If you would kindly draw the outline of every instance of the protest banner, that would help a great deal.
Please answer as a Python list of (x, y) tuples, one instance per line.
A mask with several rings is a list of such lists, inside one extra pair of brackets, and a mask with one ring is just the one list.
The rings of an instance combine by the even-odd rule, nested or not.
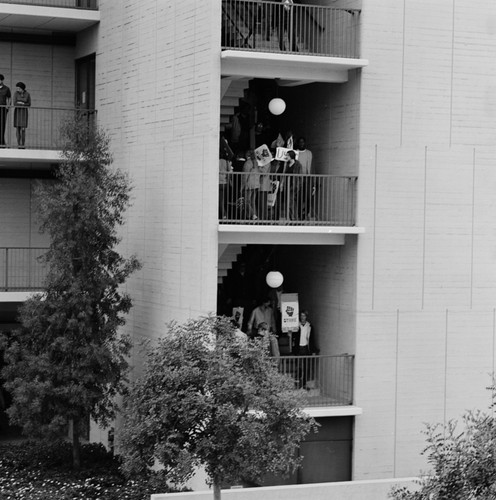
[(257, 161), (258, 166), (265, 166), (270, 163), (273, 159), (272, 153), (266, 144), (263, 144), (254, 150)]
[(276, 153), (275, 160), (282, 161), (286, 161), (288, 160), (287, 153), (289, 151), (294, 151), (295, 155), (295, 159), (297, 160), (299, 156), (299, 152), (292, 149), (281, 147), (277, 147), (276, 149)]
[(281, 310), (282, 332), (293, 332), (298, 331), (299, 325), (299, 310), (298, 293), (283, 293), (281, 296)]

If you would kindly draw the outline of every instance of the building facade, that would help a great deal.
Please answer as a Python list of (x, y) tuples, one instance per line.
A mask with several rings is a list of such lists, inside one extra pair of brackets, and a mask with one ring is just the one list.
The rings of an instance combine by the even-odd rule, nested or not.
[[(492, 54), (496, 44), (496, 5), (483, 0), (440, 0), (428, 3), (409, 0), (314, 0), (291, 5), (245, 0), (158, 0), (20, 1), (0, 2), (0, 70), (13, 93), (17, 81), (23, 81), (33, 97), (25, 149), (17, 149), (11, 114), (7, 114), (7, 148), (0, 149), (0, 321), (4, 330), (14, 327), (16, 307), (34, 290), (42, 288), (42, 273), (35, 258), (49, 243), (38, 231), (31, 189), (36, 180), (51, 182), (51, 169), (58, 160), (57, 125), (64, 116), (81, 108), (97, 115), (98, 123), (110, 133), (115, 165), (130, 173), (134, 189), (121, 244), (123, 254), (136, 254), (144, 265), (126, 284), (135, 303), (125, 328), (135, 341), (163, 336), (167, 323), (218, 311), (229, 313), (236, 290), (229, 286), (242, 263), (247, 271), (246, 314), (264, 294), (264, 273), (277, 268), (284, 276), (284, 291), (298, 293), (300, 307), (309, 311), (319, 349), (317, 383), (310, 389), (308, 411), (323, 424), (318, 435), (302, 445), (305, 463), (291, 483), (391, 478), (415, 475), (425, 468), (423, 422), (442, 422), (461, 415), (466, 409), (487, 407), (490, 397), (486, 389), (495, 363), (496, 233), (491, 227), (496, 211), (493, 193), (496, 183), (494, 134), (496, 107)], [(290, 131), (304, 138), (313, 155), (312, 175), (269, 172), (270, 181), (286, 187), (268, 213), (259, 191), (256, 214), (238, 211), (239, 190), (247, 178), (233, 157), (234, 171), (227, 172), (225, 213), (219, 208), (219, 142), (224, 137), (239, 156)], [(297, 181), (300, 189), (293, 217), (277, 209), (291, 206), (290, 188)], [(287, 109), (279, 116), (266, 111), (272, 98), (283, 98)], [(142, 361), (137, 349), (132, 360), (137, 373)]]

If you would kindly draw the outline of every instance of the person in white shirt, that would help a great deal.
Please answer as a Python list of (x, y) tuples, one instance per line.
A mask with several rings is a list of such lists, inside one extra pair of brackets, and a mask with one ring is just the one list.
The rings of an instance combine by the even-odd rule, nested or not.
[(299, 329), (294, 338), (294, 350), (298, 356), (305, 356), (306, 358), (299, 360), (298, 376), (301, 387), (305, 388), (308, 380), (312, 380), (314, 378), (315, 366), (315, 359), (309, 359), (308, 356), (314, 356), (319, 352), (315, 345), (313, 335), (312, 326), (308, 320), (308, 311), (300, 311), (300, 318)]

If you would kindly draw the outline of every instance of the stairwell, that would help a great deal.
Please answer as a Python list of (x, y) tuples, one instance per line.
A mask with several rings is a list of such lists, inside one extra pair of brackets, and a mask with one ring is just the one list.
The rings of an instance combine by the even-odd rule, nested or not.
[(241, 254), (243, 249), (246, 245), (232, 244), (219, 244), (218, 271), (218, 284), (222, 284), (223, 280), (227, 275), (229, 270), (232, 269), (233, 263), (237, 261), (238, 256)]
[(221, 81), (221, 93), (220, 122), (220, 131), (225, 132), (230, 129), (231, 123), (231, 119), (239, 105), (239, 99), (244, 97), (245, 93), (249, 86), (249, 78), (232, 79), (228, 78), (223, 78)]

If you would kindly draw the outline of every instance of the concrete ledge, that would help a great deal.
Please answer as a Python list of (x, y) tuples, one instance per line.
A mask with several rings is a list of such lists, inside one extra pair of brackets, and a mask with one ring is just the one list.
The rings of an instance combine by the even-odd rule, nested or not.
[(40, 293), (43, 291), (32, 291), (10, 292), (0, 292), (0, 303), (14, 302), (15, 303), (20, 302), (24, 302), (28, 299), (32, 297), (36, 293)]
[(277, 78), (284, 80), (295, 81), (302, 83), (319, 82), (342, 83), (348, 81), (348, 70), (360, 68), (368, 66), (368, 60), (341, 57), (305, 55), (274, 52), (265, 52), (234, 50), (222, 50), (221, 55), (221, 73), (225, 76), (246, 76), (272, 79)]
[[(419, 488), (415, 481), (419, 478), (409, 477), (407, 478), (384, 479), (314, 484), (304, 485), (251, 488), (230, 489), (222, 491), (222, 496), (232, 500), (258, 500), (262, 498), (266, 500), (299, 500), (303, 499), (320, 500), (388, 500), (388, 494), (393, 486), (405, 486), (413, 490)], [(212, 491), (165, 494), (156, 494), (151, 496), (152, 500), (200, 500), (212, 498)]]
[(350, 234), (359, 234), (364, 232), (364, 227), (330, 226), (306, 226), (272, 225), (224, 224), (218, 224), (219, 243), (232, 244), (281, 244), (324, 245), (345, 245), (345, 235)]
[(352, 405), (347, 406), (332, 406), (312, 407), (308, 407), (304, 408), (304, 412), (310, 416), (315, 418), (322, 417), (333, 417), (350, 416), (354, 416), (363, 414), (363, 409), (359, 407)]

